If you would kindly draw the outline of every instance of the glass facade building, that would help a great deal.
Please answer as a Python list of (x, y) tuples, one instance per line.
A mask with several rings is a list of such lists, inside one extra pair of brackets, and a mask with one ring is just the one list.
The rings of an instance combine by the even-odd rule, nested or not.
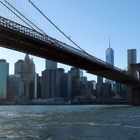
[(136, 49), (128, 49), (127, 52), (127, 60), (128, 72), (130, 71), (130, 64), (134, 64), (137, 63), (137, 54)]
[(9, 63), (5, 62), (7, 61), (3, 59), (0, 59), (0, 99), (6, 99), (7, 97), (7, 82), (9, 71)]
[(114, 66), (114, 50), (111, 48), (107, 48), (106, 53), (106, 62)]

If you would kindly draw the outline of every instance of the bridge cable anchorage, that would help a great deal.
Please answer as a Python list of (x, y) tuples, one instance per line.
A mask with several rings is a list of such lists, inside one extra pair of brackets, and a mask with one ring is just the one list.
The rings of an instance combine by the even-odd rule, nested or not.
[(15, 15), (23, 22), (32, 29), (34, 30), (34, 28), (29, 24), (25, 21), (17, 14), (12, 10), (5, 4), (1, 1), (0, 2), (0, 3), (10, 11)]
[[(47, 35), (45, 32), (38, 27), (31, 21), (20, 12), (12, 5), (6, 0), (3, 0), (12, 8), (20, 15), (24, 18), (32, 25), (36, 28), (42, 33), (46, 35)], [(34, 29), (33, 26), (32, 28)]]
[(30, 3), (41, 15), (55, 27), (58, 31), (62, 34), (71, 42), (82, 51), (86, 53), (84, 49), (83, 49), (78, 45), (71, 39), (70, 38), (69, 36), (68, 36), (60, 29), (46, 16), (31, 0), (28, 0)]

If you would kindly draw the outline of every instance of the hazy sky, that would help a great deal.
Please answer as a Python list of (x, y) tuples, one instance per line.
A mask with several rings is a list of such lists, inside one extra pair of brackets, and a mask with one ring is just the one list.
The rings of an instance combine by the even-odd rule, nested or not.
[[(127, 49), (135, 48), (137, 49), (138, 63), (140, 60), (139, 54), (140, 50), (140, 0), (32, 0), (49, 18), (73, 40), (81, 47), (89, 53), (105, 61), (105, 51), (108, 47), (109, 33), (111, 40), (111, 46), (114, 50), (114, 61), (115, 66), (123, 69), (127, 67)], [(49, 22), (47, 22), (42, 18), (40, 16), (26, 0), (14, 0), (17, 4), (13, 3), (17, 7), (40, 27), (48, 33), (49, 35), (69, 44), (69, 41), (62, 36), (58, 31), (51, 26)], [(12, 51), (6, 50), (0, 47), (0, 58), (5, 58), (10, 64), (10, 73), (13, 73), (14, 69), (14, 63), (19, 59), (24, 59), (24, 54), (19, 53)], [(36, 65), (36, 71), (40, 73), (44, 68), (44, 60), (36, 57), (34, 57), (34, 61)], [(3, 10), (2, 15), (10, 15), (5, 13), (8, 11)], [(89, 79), (93, 79), (95, 77), (88, 76)], [(64, 68), (69, 69), (69, 67), (63, 66)], [(7, 0), (12, 3), (13, 0)], [(60, 68), (63, 65), (59, 65)], [(2, 9), (1, 4), (0, 9)]]

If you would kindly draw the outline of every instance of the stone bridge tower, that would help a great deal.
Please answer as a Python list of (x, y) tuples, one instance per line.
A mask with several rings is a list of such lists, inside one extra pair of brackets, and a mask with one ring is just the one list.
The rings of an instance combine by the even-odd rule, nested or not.
[[(140, 105), (140, 85), (138, 86), (129, 88), (128, 92), (129, 96), (129, 100), (130, 104), (135, 105)], [(134, 77), (138, 79), (139, 81), (140, 79), (140, 63), (136, 63), (138, 64), (130, 64), (130, 69), (129, 74)]]

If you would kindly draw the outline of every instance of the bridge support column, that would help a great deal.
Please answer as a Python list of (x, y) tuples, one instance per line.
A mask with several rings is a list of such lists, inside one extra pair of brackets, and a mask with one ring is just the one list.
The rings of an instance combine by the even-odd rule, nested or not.
[[(140, 105), (140, 85), (136, 87), (132, 87), (128, 89), (129, 104), (134, 105)], [(140, 63), (136, 64), (131, 64), (130, 67), (130, 73), (131, 75), (139, 80), (140, 80)]]
[(130, 87), (128, 93), (129, 95), (129, 104), (134, 105), (140, 105), (140, 87), (135, 87), (137, 88), (131, 88), (130, 90)]

